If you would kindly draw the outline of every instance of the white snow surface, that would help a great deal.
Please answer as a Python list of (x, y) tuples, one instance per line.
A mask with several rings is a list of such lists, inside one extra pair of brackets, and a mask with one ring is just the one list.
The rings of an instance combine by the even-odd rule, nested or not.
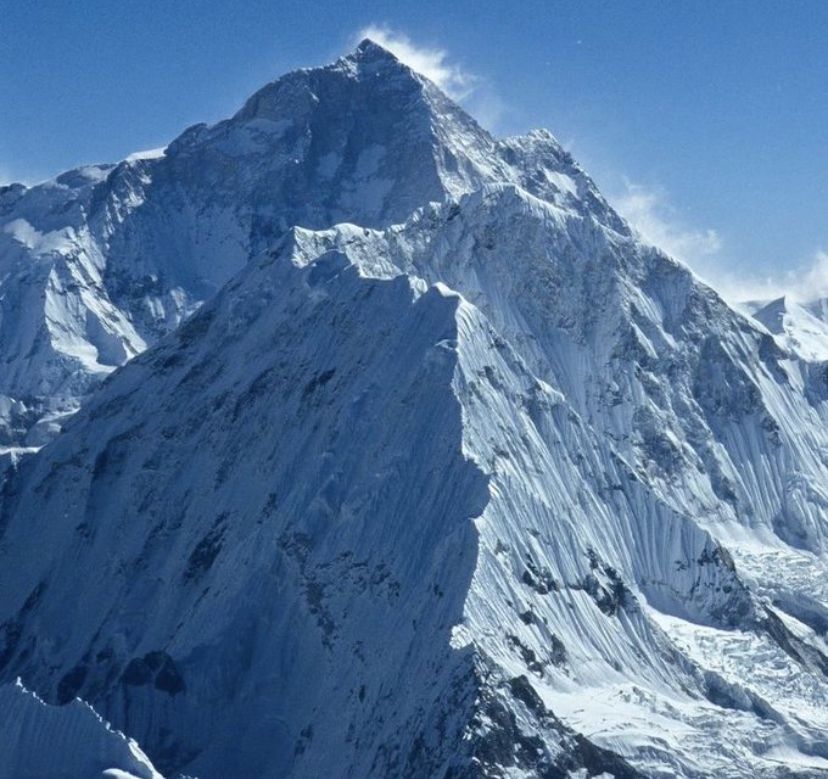
[(806, 361), (815, 362), (828, 362), (828, 299), (820, 298), (809, 301), (797, 301), (785, 296), (771, 301), (755, 302), (748, 304), (753, 317), (762, 323), (775, 335), (782, 346)]
[[(257, 777), (820, 777), (828, 773), (828, 426), (828, 373), (780, 339), (769, 323), (738, 314), (680, 264), (637, 240), (548, 133), (496, 142), (433, 87), (370, 42), (329, 68), (293, 73), (259, 91), (231, 121), (186, 132), (159, 160), (113, 169), (148, 182), (111, 207), (124, 216), (98, 266), (121, 273), (118, 310), (147, 344), (236, 269), (236, 274), (183, 324), (108, 377), (48, 445), (9, 464), (0, 502), (0, 679), (23, 681), (51, 703), (83, 699), (142, 746), (165, 775)], [(135, 306), (135, 266), (164, 261), (165, 299), (154, 286)], [(15, 233), (35, 246), (57, 228), (18, 214)]]

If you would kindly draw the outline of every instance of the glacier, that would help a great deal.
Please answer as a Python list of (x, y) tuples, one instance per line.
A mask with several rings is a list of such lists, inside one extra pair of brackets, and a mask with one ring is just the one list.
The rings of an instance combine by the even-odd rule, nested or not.
[(568, 153), (545, 131), (496, 141), (435, 87), (368, 40), (334, 65), (292, 73), (262, 89), (229, 121), (190, 129), (160, 152), (66, 174), (38, 187), (0, 191), (4, 270), (0, 354), (11, 367), (5, 381), (8, 459), (0, 502), (0, 682), (20, 679), (58, 712), (87, 704), (143, 748), (164, 776), (235, 777), (815, 777), (828, 775), (828, 577), (828, 376), (816, 309), (760, 305), (740, 313), (677, 261), (637, 238)]

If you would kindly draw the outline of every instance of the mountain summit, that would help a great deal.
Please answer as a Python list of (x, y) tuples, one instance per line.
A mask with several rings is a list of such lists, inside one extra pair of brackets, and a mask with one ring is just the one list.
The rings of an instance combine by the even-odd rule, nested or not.
[(102, 378), (174, 328), (256, 254), (271, 245), (293, 225), (321, 229), (344, 221), (377, 228), (400, 222), (425, 203), (459, 197), (488, 183), (511, 182), (542, 198), (577, 203), (625, 230), (591, 183), (548, 133), (497, 142), (433, 85), (375, 43), (365, 40), (357, 50), (330, 66), (293, 72), (260, 89), (234, 117), (212, 126), (198, 125), (187, 130), (160, 153), (134, 156), (117, 165), (87, 166), (31, 188), (15, 185), (0, 189), (0, 351), (6, 366), (0, 378), (0, 446), (40, 445), (54, 435), (61, 422)]
[[(5, 358), (28, 395), (7, 393), (31, 415), (17, 418), (25, 441), (43, 432), (49, 413), (85, 402), (46, 446), (9, 469), (0, 499), (0, 682), (20, 679), (47, 703), (71, 707), (79, 697), (146, 750), (145, 770), (202, 777), (647, 777), (816, 777), (828, 772), (828, 569), (828, 386), (824, 364), (794, 354), (762, 324), (733, 310), (682, 265), (637, 239), (571, 158), (546, 131), (496, 141), (435, 87), (375, 44), (368, 42), (328, 67), (296, 71), (260, 89), (232, 119), (189, 129), (157, 156), (67, 174), (38, 188), (4, 190), (7, 275), (3, 322), (30, 322), (1, 331), (17, 347)], [(116, 761), (131, 759), (119, 741), (100, 735)], [(15, 756), (35, 734), (16, 732)]]

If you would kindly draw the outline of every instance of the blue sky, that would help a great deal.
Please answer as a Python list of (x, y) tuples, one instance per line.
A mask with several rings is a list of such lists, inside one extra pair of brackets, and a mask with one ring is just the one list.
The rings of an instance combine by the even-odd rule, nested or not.
[(235, 110), (249, 93), (291, 68), (328, 62), (351, 47), (366, 28), (436, 76), (489, 128), (503, 135), (540, 126), (549, 128), (597, 180), (606, 194), (649, 236), (735, 296), (765, 294), (785, 287), (828, 290), (828, 125), (828, 2), (771, 2), (553, 2), (347, 2), (176, 2), (97, 0), (0, 0), (0, 180), (37, 181), (79, 163), (119, 159), (133, 151), (164, 145), (190, 123), (216, 120)]

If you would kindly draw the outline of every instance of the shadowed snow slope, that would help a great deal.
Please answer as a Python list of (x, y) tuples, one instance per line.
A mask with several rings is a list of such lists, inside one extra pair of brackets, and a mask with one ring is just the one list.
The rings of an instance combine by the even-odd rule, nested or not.
[[(212, 199), (225, 186), (245, 239), (209, 249), (239, 272), (183, 325), (106, 379), (54, 441), (11, 467), (0, 502), (0, 675), (24, 682), (55, 704), (80, 697), (140, 744), (165, 774), (248, 777), (756, 777), (823, 776), (828, 772), (827, 381), (759, 324), (735, 312), (684, 267), (635, 239), (549, 134), (497, 143), (432, 87), (371, 43), (331, 67), (289, 75), (259, 92), (230, 122), (187, 132), (154, 165), (191, 163)], [(292, 168), (268, 151), (252, 166), (220, 155), (257, 153), (260, 131), (299, 144)], [(203, 258), (195, 241), (175, 256), (194, 273)], [(144, 241), (172, 239), (137, 221)], [(165, 200), (158, 217), (190, 212)], [(266, 122), (305, 128), (296, 138)]]
[(0, 777), (6, 779), (162, 779), (136, 744), (110, 728), (88, 705), (77, 700), (62, 708), (50, 706), (28, 691), (19, 683), (0, 686), (0, 737), (3, 743), (0, 752)]

